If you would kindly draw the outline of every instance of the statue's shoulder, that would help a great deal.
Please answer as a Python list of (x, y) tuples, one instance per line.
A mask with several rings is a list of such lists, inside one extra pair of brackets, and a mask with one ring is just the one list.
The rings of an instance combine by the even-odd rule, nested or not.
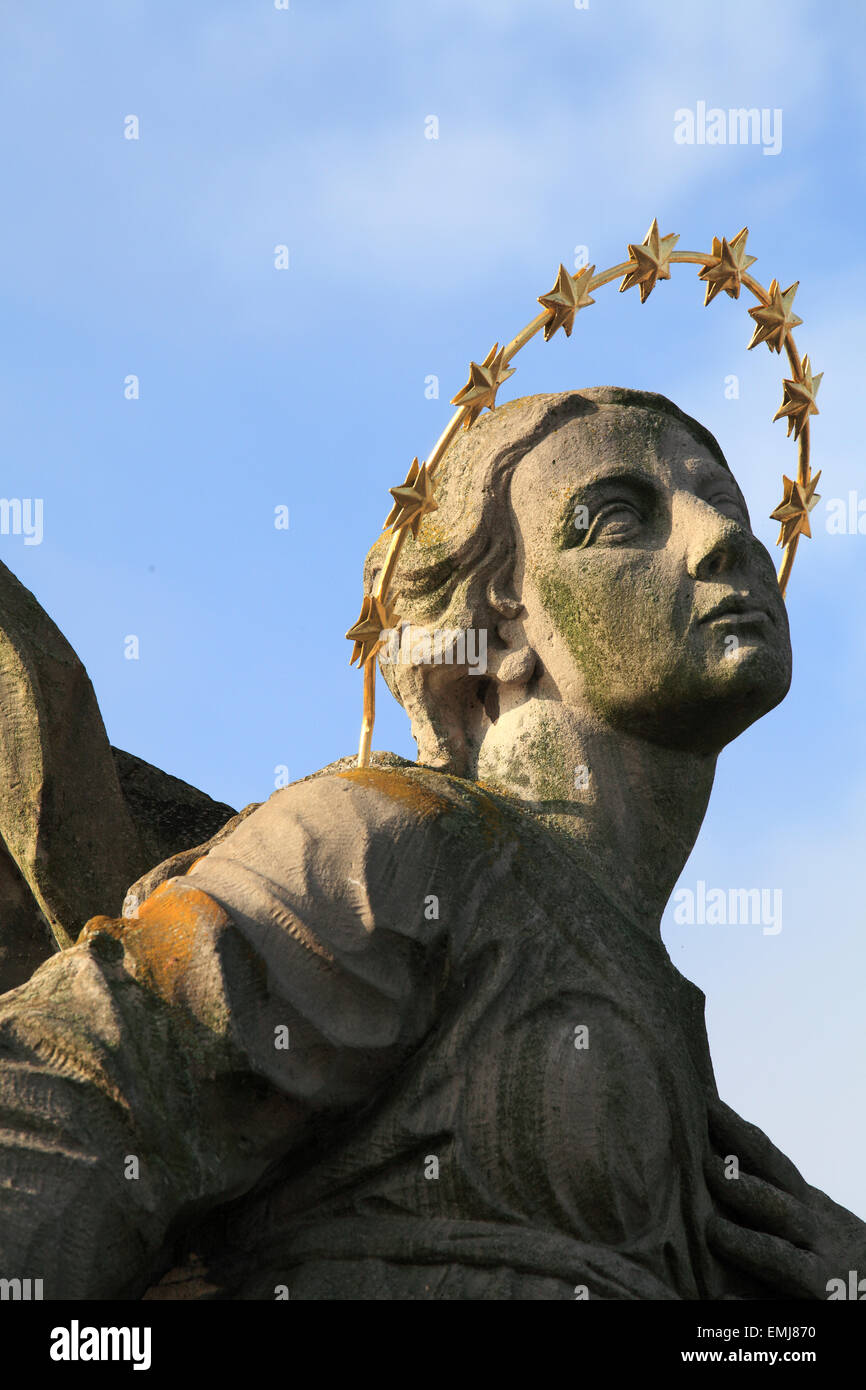
[(450, 893), (467, 903), (479, 884), (488, 854), (489, 833), (475, 802), (485, 794), (445, 774), (400, 761), (377, 761), (368, 767), (333, 766), (276, 792), (188, 870), (190, 882), (224, 907), (238, 923), (303, 922), (332, 953), (345, 937), (359, 948), (375, 928), (380, 945), (388, 936), (418, 938), (429, 946), (446, 924), (436, 927), (422, 914), (430, 894)]
[(292, 784), (270, 798), (271, 802), (290, 793), (297, 804), (337, 804), (348, 796), (361, 813), (380, 815), (388, 819), (430, 819), (446, 813), (451, 809), (454, 799), (450, 786), (452, 779), (436, 770), (424, 767), (389, 752), (372, 753), (370, 765), (359, 769), (355, 757), (344, 757)]
[(369, 765), (359, 769), (354, 758), (343, 758), (276, 792), (255, 811), (255, 826), (250, 825), (250, 833), (261, 832), (267, 825), (297, 822), (318, 838), (330, 831), (340, 839), (352, 834), (371, 836), (381, 835), (393, 841), (421, 834), (435, 838), (471, 834), (473, 829), (489, 838), (490, 797), (482, 788), (471, 782), (388, 753), (374, 753)]
[(267, 801), (248, 805), (207, 842), (178, 854), (148, 872), (128, 891), (123, 913), (130, 916), (163, 881), (186, 873), (198, 866), (231, 859), (264, 865), (298, 858), (330, 861), (333, 867), (357, 863), (375, 849), (372, 859), (384, 869), (401, 857), (413, 859), (419, 870), (447, 854), (457, 869), (461, 848), (471, 861), (509, 828), (490, 795), (476, 784), (408, 761), (392, 753), (373, 753), (370, 765), (359, 769), (353, 757), (345, 757), (274, 792)]

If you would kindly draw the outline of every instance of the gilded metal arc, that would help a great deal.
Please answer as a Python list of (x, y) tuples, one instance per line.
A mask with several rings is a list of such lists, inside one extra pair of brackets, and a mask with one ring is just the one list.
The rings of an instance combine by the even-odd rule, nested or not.
[[(357, 766), (364, 767), (369, 764), (375, 715), (376, 655), (374, 651), (363, 666), (363, 712)], [(409, 526), (404, 526), (393, 533), (380, 574), (373, 589), (375, 598), (386, 599)], [(433, 478), (440, 461), (461, 427), (470, 406), (458, 408), (437, 441), (427, 460), (427, 473)], [(518, 352), (541, 331), (550, 318), (550, 310), (545, 309), (529, 322), (504, 348), (501, 359), (503, 368), (507, 367)], [(805, 485), (809, 478), (810, 434), (808, 416), (802, 426), (798, 440), (798, 482)], [(634, 266), (632, 259), (592, 276), (587, 287), (589, 293), (627, 274)], [(798, 533), (785, 545), (778, 575), (781, 592), (785, 596), (799, 539)], [(672, 251), (667, 262), (711, 267), (719, 263), (719, 257), (690, 251)], [(740, 272), (739, 280), (765, 308), (771, 304), (769, 293), (751, 274)], [(785, 335), (784, 344), (794, 379), (800, 379), (801, 360), (791, 331)]]

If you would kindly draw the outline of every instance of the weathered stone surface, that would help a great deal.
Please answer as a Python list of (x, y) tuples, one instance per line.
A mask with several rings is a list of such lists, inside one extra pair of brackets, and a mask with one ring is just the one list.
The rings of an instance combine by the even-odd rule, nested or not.
[[(573, 1298), (576, 1283), (601, 1299), (821, 1298), (827, 1280), (863, 1253), (863, 1223), (808, 1185), (773, 1144), (719, 1101), (706, 1046), (702, 994), (675, 970), (662, 946), (623, 912), (569, 836), (552, 831), (516, 802), (444, 773), (391, 765), (316, 778), (276, 793), (183, 878), (163, 883), (133, 920), (96, 918), (75, 947), (42, 967), (26, 987), (0, 1001), (0, 1081), (9, 1131), (26, 1133), (35, 1100), (14, 1084), (38, 1060), (40, 1118), (55, 1135), (51, 1153), (4, 1145), (0, 1225), (7, 1261), (51, 1270), (46, 1296), (143, 1296), (151, 1279), (167, 1275), (149, 1297), (268, 1298), (284, 1283), (294, 1298)], [(140, 1160), (140, 1179), (124, 1183), (121, 1166), (130, 1152)], [(742, 1167), (736, 1187), (723, 1176), (732, 1152)], [(589, 1047), (575, 1048), (575, 1028), (587, 1028)], [(274, 1047), (281, 1028), (289, 1028), (289, 1047)], [(51, 1225), (40, 1213), (50, 1191)], [(426, 915), (432, 893), (439, 917)]]
[(39, 908), (29, 886), (5, 846), (0, 841), (0, 994), (25, 982), (41, 964), (51, 956), (58, 948), (47, 922)]
[[(790, 677), (789, 630), (770, 557), (752, 534), (742, 499), (714, 441), (661, 397), (606, 388), (518, 401), (476, 424), (449, 452), (436, 485), (440, 508), (408, 544), (397, 597), (404, 621), (487, 632), (490, 664), (482, 680), (462, 665), (391, 666), (385, 673), (410, 715), (425, 767), (384, 755), (363, 771), (341, 762), (245, 811), (197, 848), (157, 866), (126, 898), (134, 917), (93, 917), (75, 947), (54, 957), (0, 1004), (0, 1249), (8, 1273), (45, 1271), (47, 1297), (268, 1298), (283, 1284), (293, 1299), (574, 1299), (576, 1285), (600, 1299), (826, 1298), (828, 1280), (866, 1266), (866, 1225), (806, 1182), (768, 1138), (720, 1101), (708, 1051), (701, 993), (674, 969), (660, 938), (660, 913), (700, 829), (720, 748), (784, 697)], [(130, 1153), (141, 1167), (133, 1184), (122, 1171)], [(575, 535), (575, 509), (585, 504), (588, 519)]]

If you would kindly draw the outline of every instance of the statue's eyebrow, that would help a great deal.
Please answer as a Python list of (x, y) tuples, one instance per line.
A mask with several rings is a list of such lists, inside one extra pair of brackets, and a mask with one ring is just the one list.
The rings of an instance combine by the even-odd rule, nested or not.
[(731, 480), (736, 484), (733, 474), (728, 466), (713, 456), (697, 456), (687, 458), (683, 461), (686, 468), (692, 476), (699, 478), (722, 476), (727, 479)]

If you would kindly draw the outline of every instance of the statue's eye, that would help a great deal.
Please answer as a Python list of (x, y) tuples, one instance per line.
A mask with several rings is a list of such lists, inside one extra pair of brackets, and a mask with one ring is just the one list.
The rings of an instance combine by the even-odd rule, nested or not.
[(634, 503), (619, 499), (602, 505), (594, 514), (587, 529), (584, 544), (626, 542), (637, 535), (642, 519), (640, 511)]
[(743, 503), (737, 498), (729, 493), (713, 495), (707, 499), (708, 504), (725, 516), (741, 525), (747, 525), (747, 519)]

